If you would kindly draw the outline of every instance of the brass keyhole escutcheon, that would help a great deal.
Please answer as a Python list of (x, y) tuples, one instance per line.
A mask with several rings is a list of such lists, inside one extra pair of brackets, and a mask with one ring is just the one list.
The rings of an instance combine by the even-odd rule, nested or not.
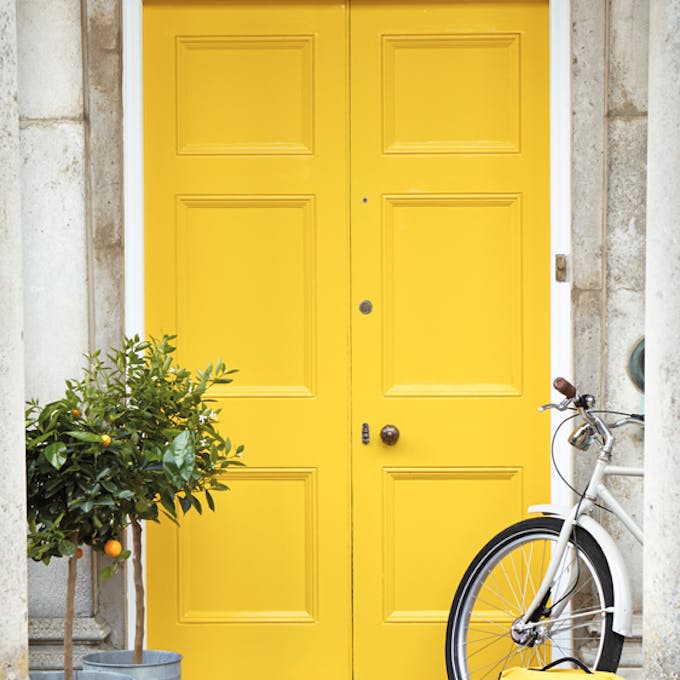
[(362, 301), (359, 305), (359, 309), (362, 314), (367, 315), (371, 313), (373, 309), (373, 305), (371, 301), (366, 299)]

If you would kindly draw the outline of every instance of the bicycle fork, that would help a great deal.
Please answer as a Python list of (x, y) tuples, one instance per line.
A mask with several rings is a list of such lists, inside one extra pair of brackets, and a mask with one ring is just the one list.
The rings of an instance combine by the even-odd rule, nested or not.
[[(531, 603), (518, 623), (520, 628), (533, 628), (548, 612), (555, 617), (560, 616), (569, 603), (569, 599), (567, 595), (573, 591), (578, 580), (578, 569), (569, 568), (569, 575), (563, 591), (565, 595), (546, 611), (546, 605), (552, 593), (553, 584), (559, 568), (564, 562), (570, 539), (579, 517), (591, 509), (592, 503), (585, 498), (582, 502), (573, 507), (569, 514), (565, 518), (556, 544), (552, 550), (552, 555), (545, 574)], [(578, 559), (578, 555), (574, 554), (575, 564)]]

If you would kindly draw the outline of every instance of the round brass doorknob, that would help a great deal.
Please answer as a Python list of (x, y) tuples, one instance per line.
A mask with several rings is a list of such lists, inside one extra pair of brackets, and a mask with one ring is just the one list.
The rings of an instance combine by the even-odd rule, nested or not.
[(380, 434), (381, 439), (384, 443), (388, 445), (392, 445), (396, 444), (399, 438), (400, 433), (397, 427), (393, 425), (388, 424), (381, 429)]

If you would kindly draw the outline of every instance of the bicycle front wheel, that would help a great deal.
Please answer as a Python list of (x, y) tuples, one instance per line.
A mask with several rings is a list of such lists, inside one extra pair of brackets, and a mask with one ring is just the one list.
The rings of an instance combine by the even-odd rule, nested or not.
[(523, 521), (508, 528), (492, 539), (474, 559), (458, 587), (449, 615), (446, 639), (446, 661), (449, 680), (480, 680), (497, 678), (501, 671), (512, 666), (541, 667), (553, 659), (565, 656), (576, 656), (592, 670), (616, 671), (624, 638), (612, 630), (612, 623), (613, 589), (611, 574), (604, 553), (591, 535), (580, 527), (575, 527), (550, 588), (540, 618), (524, 627), (520, 620), (530, 605), (548, 567), (563, 521), (552, 517), (540, 517)]

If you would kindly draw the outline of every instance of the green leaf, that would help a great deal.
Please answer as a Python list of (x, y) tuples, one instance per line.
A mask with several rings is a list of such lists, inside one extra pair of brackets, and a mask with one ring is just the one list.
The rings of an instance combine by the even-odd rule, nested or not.
[(167, 515), (172, 517), (176, 517), (176, 511), (175, 504), (169, 499), (162, 495), (160, 499), (162, 505), (165, 510)]
[(189, 480), (194, 472), (195, 460), (195, 455), (192, 436), (190, 430), (184, 430), (178, 434), (164, 452), (162, 461), (164, 469), (173, 483), (178, 487), (183, 486), (182, 481), (178, 481), (177, 477), (185, 482)]
[(117, 498), (125, 500), (130, 500), (134, 498), (136, 494), (132, 491), (128, 489), (124, 489), (120, 491), (119, 491), (114, 494), (116, 498)]
[(97, 443), (101, 443), (101, 438), (99, 434), (94, 433), (90, 432), (78, 431), (69, 431), (65, 433), (76, 439), (84, 442)]
[(195, 496), (191, 496), (191, 501), (193, 505), (196, 509), (199, 514), (202, 514), (202, 507), (200, 501)]
[(63, 540), (59, 542), (58, 548), (61, 555), (67, 557), (73, 557), (76, 553), (77, 546), (72, 542), (68, 540)]
[(31, 449), (42, 443), (48, 439), (53, 435), (53, 431), (49, 431), (42, 434), (32, 439), (27, 439), (27, 448)]
[(179, 497), (179, 502), (184, 514), (185, 514), (189, 511), (192, 506), (192, 501), (190, 497), (184, 496), (183, 497)]
[(140, 514), (146, 512), (149, 508), (150, 507), (149, 502), (145, 499), (141, 499), (135, 503), (135, 511)]
[(46, 447), (44, 454), (45, 457), (55, 469), (59, 470), (63, 466), (67, 459), (67, 448), (63, 442), (54, 442)]
[(100, 577), (102, 581), (105, 581), (112, 577), (116, 570), (117, 564), (115, 562), (100, 570)]
[(205, 495), (208, 506), (213, 512), (215, 509), (214, 499), (213, 498), (209, 491), (206, 488), (205, 493)]

